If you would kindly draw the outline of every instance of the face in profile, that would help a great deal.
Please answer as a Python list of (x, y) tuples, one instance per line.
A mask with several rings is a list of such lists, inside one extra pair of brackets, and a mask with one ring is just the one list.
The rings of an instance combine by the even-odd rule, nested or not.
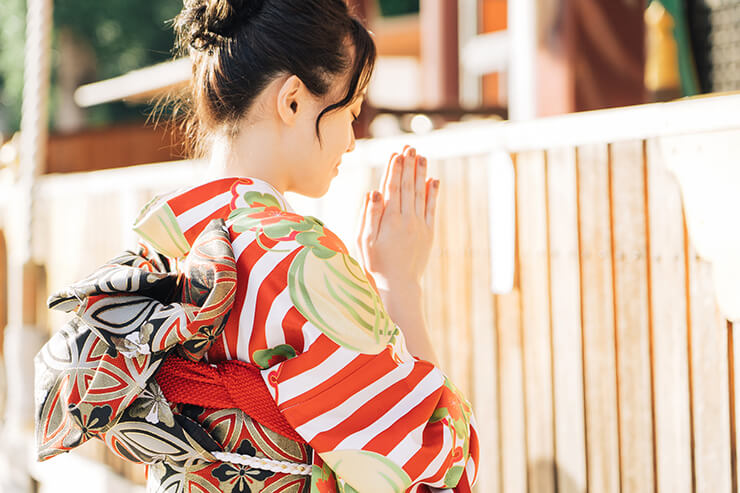
[(314, 98), (298, 123), (301, 129), (297, 129), (304, 145), (299, 146), (305, 149), (305, 155), (300, 157), (295, 172), (291, 191), (315, 198), (324, 195), (328, 190), (332, 180), (336, 176), (344, 154), (352, 151), (355, 147), (354, 121), (359, 114), (364, 100), (364, 94), (359, 95), (349, 105), (332, 110), (321, 117), (318, 137), (316, 131), (316, 118), (327, 105), (327, 101), (339, 101), (347, 90), (338, 84), (339, 89), (334, 88), (326, 98)]

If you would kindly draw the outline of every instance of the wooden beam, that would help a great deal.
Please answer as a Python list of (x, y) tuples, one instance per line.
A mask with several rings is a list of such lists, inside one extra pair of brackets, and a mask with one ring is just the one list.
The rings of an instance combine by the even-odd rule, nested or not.
[(75, 92), (75, 100), (80, 106), (85, 107), (120, 100), (145, 100), (153, 98), (168, 91), (183, 87), (191, 78), (191, 62), (187, 57), (176, 60), (162, 63), (129, 72), (121, 76), (81, 86)]

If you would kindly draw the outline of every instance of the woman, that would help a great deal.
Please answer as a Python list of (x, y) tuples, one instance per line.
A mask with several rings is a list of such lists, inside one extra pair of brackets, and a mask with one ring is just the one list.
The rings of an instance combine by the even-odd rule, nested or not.
[(193, 60), (189, 124), (196, 154), (209, 157), (214, 180), (155, 200), (146, 206), (134, 228), (149, 245), (115, 259), (91, 276), (51, 298), (49, 306), (77, 313), (37, 357), (38, 446), (41, 460), (70, 449), (95, 436), (121, 456), (149, 464), (150, 491), (423, 492), (438, 488), (469, 492), (477, 474), (479, 444), (469, 403), (437, 367), (422, 315), (420, 279), (429, 258), (439, 181), (426, 178), (426, 160), (409, 147), (391, 158), (382, 189), (366, 196), (358, 244), (364, 267), (350, 257), (342, 241), (315, 218), (296, 214), (282, 195), (288, 190), (317, 198), (326, 192), (344, 153), (355, 147), (352, 123), (359, 113), (375, 58), (375, 47), (367, 31), (349, 12), (343, 0), (187, 0), (175, 24), (179, 45)]

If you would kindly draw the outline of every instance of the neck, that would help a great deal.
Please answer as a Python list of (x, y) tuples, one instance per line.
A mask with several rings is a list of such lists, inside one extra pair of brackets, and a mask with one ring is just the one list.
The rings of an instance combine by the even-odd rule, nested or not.
[(209, 172), (214, 178), (236, 176), (249, 177), (262, 180), (270, 184), (283, 195), (288, 187), (289, 179), (284, 166), (284, 161), (276, 151), (281, 148), (272, 129), (267, 129), (264, 121), (246, 128), (242, 128), (237, 136), (231, 139), (221, 136), (215, 138), (212, 147), (209, 160)]

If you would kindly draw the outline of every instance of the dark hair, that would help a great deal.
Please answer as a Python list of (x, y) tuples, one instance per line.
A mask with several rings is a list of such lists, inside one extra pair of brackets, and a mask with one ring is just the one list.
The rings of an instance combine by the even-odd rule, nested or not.
[[(188, 147), (188, 154), (200, 157), (205, 153), (204, 141), (214, 130), (223, 129), (233, 135), (238, 121), (251, 106), (257, 95), (279, 74), (296, 74), (314, 95), (325, 96), (336, 76), (350, 72), (349, 86), (346, 95), (339, 101), (325, 107), (316, 119), (316, 133), (319, 138), (319, 121), (327, 112), (350, 105), (367, 84), (374, 68), (376, 49), (369, 32), (350, 12), (345, 0), (184, 0), (184, 8), (174, 20), (176, 39), (175, 47), (181, 55), (189, 55), (193, 62), (193, 73), (189, 94), (182, 97), (176, 104), (175, 119), (183, 123)], [(178, 117), (183, 108), (187, 111), (184, 119)], [(354, 45), (354, 57), (349, 47)]]

